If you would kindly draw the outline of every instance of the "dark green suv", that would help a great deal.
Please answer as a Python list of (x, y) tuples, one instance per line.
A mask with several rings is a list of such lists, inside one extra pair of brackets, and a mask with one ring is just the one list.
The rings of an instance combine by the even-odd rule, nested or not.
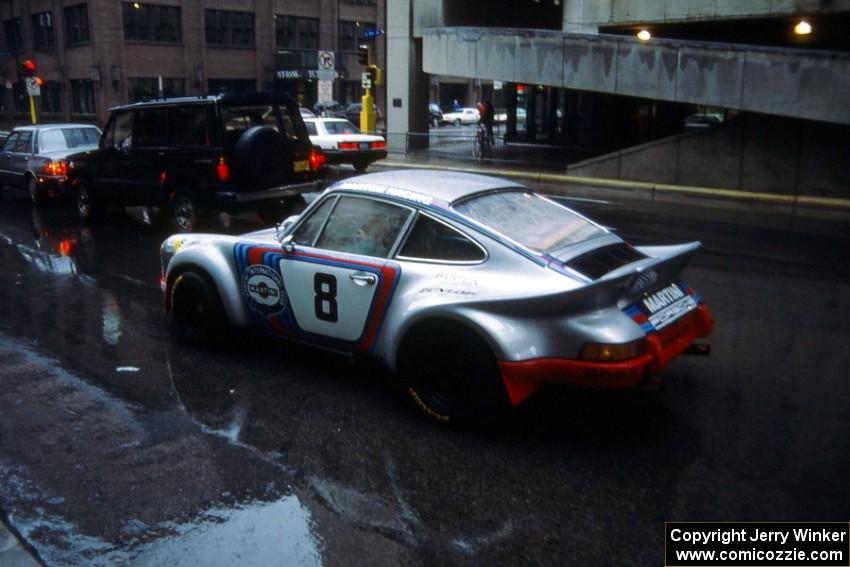
[(209, 215), (217, 211), (236, 213), (254, 209), (266, 223), (280, 220), (305, 202), (301, 194), (320, 190), (320, 179), (325, 170), (323, 153), (311, 143), (295, 100), (287, 94), (248, 93), (229, 93), (221, 95), (154, 100), (113, 108), (97, 149), (68, 157), (68, 172), (74, 209), (81, 218), (88, 220), (107, 206), (151, 206), (163, 209), (173, 230), (190, 233)]

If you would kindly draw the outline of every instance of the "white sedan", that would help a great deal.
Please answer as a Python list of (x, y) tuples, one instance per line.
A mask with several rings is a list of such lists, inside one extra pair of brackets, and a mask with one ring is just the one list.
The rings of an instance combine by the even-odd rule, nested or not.
[(476, 124), (480, 119), (479, 111), (475, 108), (462, 108), (457, 111), (453, 111), (448, 113), (444, 113), (442, 121), (457, 126), (464, 124)]
[(370, 163), (386, 157), (387, 153), (385, 140), (382, 136), (362, 134), (358, 128), (348, 120), (339, 118), (305, 118), (304, 122), (311, 141), (314, 145), (320, 146), (329, 164), (351, 163), (357, 171), (365, 171)]

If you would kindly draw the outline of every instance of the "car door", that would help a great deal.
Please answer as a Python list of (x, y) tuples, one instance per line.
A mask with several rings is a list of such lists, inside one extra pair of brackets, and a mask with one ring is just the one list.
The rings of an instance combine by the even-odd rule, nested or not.
[(17, 187), (26, 187), (26, 174), (32, 154), (33, 134), (33, 130), (22, 130), (11, 153), (11, 159), (10, 174), (8, 184)]
[(123, 202), (128, 205), (153, 205), (160, 204), (161, 175), (166, 171), (166, 163), (169, 151), (169, 119), (167, 106), (138, 109), (135, 116), (131, 146), (127, 151), (125, 159), (119, 160), (119, 175), (125, 188)]
[(123, 204), (128, 190), (128, 173), (126, 169), (132, 142), (133, 111), (118, 111), (113, 114), (104, 131), (101, 148), (92, 159), (91, 168), (89, 174), (99, 196), (104, 202), (112, 204)]
[[(285, 335), (292, 335), (321, 344), (354, 350), (367, 350), (371, 348), (391, 299), (400, 270), (397, 264), (387, 261), (404, 227), (412, 216), (412, 209), (374, 198), (350, 195), (332, 196), (327, 197), (302, 220), (285, 244), (283, 250), (269, 251), (246, 250), (242, 255), (242, 286), (247, 302), (255, 313), (262, 312), (257, 322)], [(254, 264), (251, 260), (261, 260), (262, 265)]]
[(0, 185), (9, 185), (12, 180), (12, 159), (13, 151), (17, 143), (20, 132), (18, 131), (13, 131), (5, 140), (2, 151), (0, 151)]

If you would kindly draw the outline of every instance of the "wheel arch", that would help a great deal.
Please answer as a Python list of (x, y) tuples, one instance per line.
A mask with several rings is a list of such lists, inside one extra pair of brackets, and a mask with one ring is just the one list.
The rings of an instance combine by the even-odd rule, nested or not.
[(193, 271), (198, 273), (212, 284), (218, 296), (228, 324), (236, 327), (248, 325), (248, 314), (242, 301), (238, 283), (228, 262), (219, 252), (209, 253), (209, 249), (204, 249), (205, 254), (201, 254), (194, 250), (187, 250), (172, 260), (169, 266), (165, 289), (166, 311), (170, 314), (172, 305), (174, 285), (180, 275), (188, 271)]

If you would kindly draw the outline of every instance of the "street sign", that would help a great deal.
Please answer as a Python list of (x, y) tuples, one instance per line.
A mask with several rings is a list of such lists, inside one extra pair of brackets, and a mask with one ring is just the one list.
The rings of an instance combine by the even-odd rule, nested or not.
[(336, 71), (333, 69), (318, 69), (316, 72), (316, 78), (320, 80), (329, 81), (333, 81), (336, 77)]
[(363, 73), (362, 74), (362, 88), (367, 89), (371, 89), (372, 87), (372, 83), (370, 73), (366, 72), (365, 72)]
[(318, 52), (318, 69), (331, 70), (335, 69), (335, 60), (334, 51), (320, 50)]
[(373, 29), (364, 29), (361, 36), (365, 39), (375, 38), (384, 34), (384, 30), (379, 28)]
[(502, 90), (503, 86), (503, 85), (502, 81), (498, 81), (494, 80), (493, 83), (493, 89), (496, 90)]
[(329, 102), (333, 100), (333, 82), (330, 80), (318, 80), (318, 101), (321, 103), (325, 102)]
[(32, 96), (40, 96), (41, 93), (37, 78), (33, 77), (28, 77), (30, 78), (26, 78), (26, 87), (27, 95)]

